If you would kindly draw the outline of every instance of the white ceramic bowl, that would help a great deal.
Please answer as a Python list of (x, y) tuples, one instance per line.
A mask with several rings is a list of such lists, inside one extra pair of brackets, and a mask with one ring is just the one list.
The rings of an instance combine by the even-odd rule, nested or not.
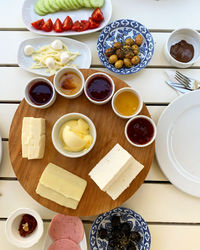
[[(33, 78), (31, 81), (30, 80), (26, 86), (25, 91), (25, 99), (27, 103), (31, 106), (35, 108), (42, 109), (44, 109), (50, 107), (55, 102), (56, 98), (56, 93), (53, 85), (47, 78), (41, 77), (35, 77), (37, 78)], [(36, 83), (34, 82), (38, 82), (39, 81), (43, 81), (47, 83), (52, 88), (52, 92), (53, 92), (52, 96), (48, 103), (47, 103), (43, 105), (37, 105), (32, 102), (29, 96), (29, 91), (31, 87)]]
[[(200, 59), (200, 36), (198, 32), (192, 29), (186, 28), (181, 28), (183, 29), (178, 29), (172, 32), (168, 39), (167, 40), (164, 47), (164, 52), (167, 59), (170, 63), (172, 65), (179, 68), (187, 68), (191, 66)], [(170, 47), (175, 44), (181, 41), (181, 40), (185, 40), (188, 43), (193, 45), (194, 49), (194, 56), (190, 62), (184, 63), (177, 60), (170, 55)]]
[[(139, 114), (141, 111), (143, 107), (143, 101), (141, 95), (137, 91), (130, 87), (125, 87), (120, 89), (114, 94), (114, 95), (112, 99), (112, 108), (115, 113), (115, 114), (121, 118), (126, 119), (130, 119), (130, 118), (135, 116)], [(137, 110), (133, 115), (129, 116), (125, 116), (119, 113), (115, 107), (114, 102), (115, 102), (115, 98), (121, 93), (128, 91), (133, 93), (138, 97), (139, 101), (139, 105)]]
[[(69, 99), (73, 99), (81, 95), (83, 91), (84, 85), (85, 82), (84, 77), (80, 70), (76, 68), (70, 67), (65, 67), (63, 68), (58, 71), (57, 72), (54, 77), (54, 86), (56, 90), (56, 92), (60, 94), (62, 96)], [(62, 76), (67, 73), (69, 72), (72, 72), (78, 75), (80, 78), (82, 82), (82, 85), (79, 91), (73, 95), (67, 95), (63, 93), (60, 89), (60, 80), (61, 76)]]
[[(89, 76), (86, 80), (84, 88), (84, 92), (88, 100), (95, 104), (100, 105), (102, 105), (108, 103), (111, 99), (115, 91), (115, 86), (114, 82), (110, 76), (106, 74), (101, 72), (96, 72), (98, 73), (95, 73)], [(112, 86), (112, 91), (109, 97), (106, 99), (102, 101), (98, 101), (94, 100), (91, 98), (90, 97), (87, 92), (87, 86), (91, 79), (95, 78), (96, 77), (98, 76), (102, 76), (108, 79), (109, 83), (110, 82)]]
[[(19, 248), (28, 248), (32, 246), (37, 243), (40, 239), (43, 233), (43, 222), (39, 214), (35, 211), (31, 209), (27, 208), (20, 208), (11, 213), (6, 222), (5, 229), (5, 231), (8, 241), (12, 244)], [(37, 222), (37, 226), (33, 232), (25, 237), (20, 236), (18, 230), (22, 217), (25, 214), (29, 214), (33, 216), (36, 220)]]
[[(138, 116), (133, 117), (129, 120), (128, 121), (126, 124), (125, 129), (125, 135), (127, 139), (133, 146), (140, 147), (144, 147), (148, 146), (154, 141), (156, 137), (157, 129), (155, 124), (153, 120), (150, 118), (146, 116), (142, 115), (138, 115)], [(128, 136), (127, 132), (128, 126), (130, 123), (132, 121), (136, 119), (138, 119), (139, 118), (143, 118), (147, 120), (152, 124), (154, 131), (154, 132), (153, 136), (150, 141), (145, 144), (137, 144), (131, 141)]]
[[(95, 126), (91, 120), (91, 119), (84, 115), (80, 113), (69, 113), (65, 115), (64, 115), (57, 120), (54, 125), (52, 131), (52, 139), (54, 146), (58, 152), (67, 157), (74, 158), (82, 157), (83, 156), (90, 152), (94, 145), (96, 141), (96, 130)], [(78, 119), (81, 118), (83, 119), (89, 124), (90, 130), (91, 135), (93, 139), (91, 146), (87, 150), (83, 150), (78, 152), (71, 152), (64, 149), (61, 141), (59, 138), (59, 133), (61, 128), (64, 123), (70, 120), (74, 119), (76, 120)]]

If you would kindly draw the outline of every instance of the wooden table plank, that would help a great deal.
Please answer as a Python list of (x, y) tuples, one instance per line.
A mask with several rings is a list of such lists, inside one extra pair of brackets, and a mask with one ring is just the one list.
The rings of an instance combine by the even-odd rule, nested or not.
[[(122, 206), (132, 209), (142, 215), (147, 222), (168, 223), (196, 223), (200, 221), (200, 206), (199, 199), (192, 196), (186, 194), (180, 191), (170, 184), (156, 184), (144, 183), (139, 189), (129, 200), (125, 202)], [(0, 183), (0, 202), (1, 212), (0, 217), (7, 218), (10, 212), (20, 207), (29, 207), (38, 211), (43, 219), (51, 219), (55, 213), (46, 208), (45, 208), (32, 199), (24, 190), (21, 186), (18, 181), (7, 181), (1, 180)], [(15, 191), (13, 196), (13, 190)], [(84, 219), (86, 217), (81, 217)]]
[[(174, 29), (178, 27), (189, 27), (199, 29), (198, 20), (199, 22), (199, 0), (192, 0), (188, 1), (184, 0), (180, 2), (171, 0), (166, 1), (162, 0), (152, 0), (134, 1), (134, 5), (132, 0), (126, 0), (122, 5), (121, 1), (112, 0), (113, 12), (111, 21), (118, 19), (128, 18), (137, 20), (146, 26), (150, 29), (159, 29), (170, 30)], [(7, 4), (7, 1), (2, 1), (1, 9), (0, 22), (0, 28), (25, 28), (21, 18), (21, 12), (23, 0), (9, 0), (9, 4)], [(188, 15), (188, 13), (192, 13), (192, 18), (186, 18)], [(134, 6), (130, 8), (129, 6)]]

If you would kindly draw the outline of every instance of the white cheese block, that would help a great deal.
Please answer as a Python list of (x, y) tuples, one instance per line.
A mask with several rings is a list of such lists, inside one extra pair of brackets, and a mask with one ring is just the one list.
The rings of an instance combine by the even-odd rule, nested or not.
[(115, 182), (118, 178), (126, 169), (131, 163), (133, 158), (129, 153), (118, 144), (116, 144), (100, 161), (91, 171), (89, 174), (90, 176), (99, 187), (101, 190), (105, 191), (115, 183)]
[(36, 193), (61, 205), (63, 205), (71, 208), (76, 209), (81, 198), (85, 190), (87, 183), (85, 180), (73, 174), (68, 171), (61, 168), (55, 165), (56, 164), (49, 163), (43, 172), (40, 178), (39, 183), (36, 190)]
[(118, 198), (121, 195), (124, 190), (128, 188), (133, 180), (140, 172), (144, 167), (141, 163), (139, 163), (136, 159), (132, 158), (131, 163), (128, 167), (118, 178), (113, 185), (109, 187), (106, 191), (109, 196), (114, 200)]
[(45, 149), (45, 119), (41, 118), (25, 117), (23, 118), (22, 131), (22, 156), (23, 158), (34, 159), (39, 159), (43, 158)]

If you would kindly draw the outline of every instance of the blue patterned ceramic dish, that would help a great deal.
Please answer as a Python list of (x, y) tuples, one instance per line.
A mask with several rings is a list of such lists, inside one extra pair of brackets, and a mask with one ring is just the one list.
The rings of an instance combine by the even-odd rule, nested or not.
[(117, 215), (121, 217), (121, 221), (125, 223), (125, 221), (129, 223), (131, 227), (131, 230), (138, 231), (142, 236), (142, 241), (137, 245), (137, 249), (140, 250), (149, 250), (150, 248), (151, 241), (151, 237), (148, 226), (142, 217), (131, 209), (121, 207), (117, 207), (117, 208), (103, 214), (100, 214), (94, 222), (91, 228), (89, 238), (90, 244), (90, 248), (93, 250), (110, 250), (112, 249), (108, 247), (108, 241), (104, 239), (100, 239), (98, 236), (98, 231), (99, 231), (101, 227), (108, 229), (106, 230), (111, 230), (111, 218), (113, 215)]
[[(133, 20), (124, 19), (118, 20), (106, 26), (102, 31), (99, 36), (97, 43), (97, 50), (99, 58), (106, 68), (115, 73), (121, 74), (125, 75), (135, 73), (140, 70), (144, 68), (148, 64), (151, 59), (153, 55), (154, 49), (154, 43), (153, 38), (147, 28), (138, 22)], [(105, 55), (105, 50), (110, 47), (112, 47), (113, 43), (118, 41), (123, 42), (127, 38), (135, 38), (140, 33), (143, 37), (143, 42), (139, 48), (139, 52), (140, 62), (138, 65), (133, 66), (130, 68), (123, 67), (120, 69), (116, 69), (113, 65), (108, 62), (108, 58)]]

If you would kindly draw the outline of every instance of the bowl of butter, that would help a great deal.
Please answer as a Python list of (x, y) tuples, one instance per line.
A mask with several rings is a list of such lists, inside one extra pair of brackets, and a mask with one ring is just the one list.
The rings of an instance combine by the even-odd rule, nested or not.
[(78, 113), (68, 113), (59, 118), (55, 123), (52, 130), (52, 141), (57, 151), (66, 157), (75, 158), (81, 157), (87, 154), (93, 147), (95, 143), (96, 139), (96, 130), (95, 126), (89, 117), (85, 116), (84, 114)]

